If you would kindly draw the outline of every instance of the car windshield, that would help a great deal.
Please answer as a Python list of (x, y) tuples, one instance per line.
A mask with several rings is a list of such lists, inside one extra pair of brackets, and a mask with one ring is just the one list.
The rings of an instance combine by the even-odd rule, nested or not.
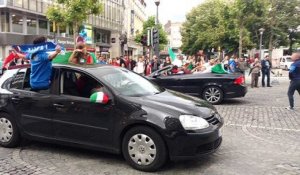
[(289, 57), (286, 58), (287, 62), (292, 62), (291, 58)]
[(164, 91), (164, 89), (152, 83), (152, 82), (141, 76), (125, 69), (121, 68), (114, 68), (108, 67), (106, 68), (97, 68), (93, 69), (93, 73), (94, 73), (106, 84), (122, 95), (127, 96), (141, 96), (152, 95), (160, 93)]

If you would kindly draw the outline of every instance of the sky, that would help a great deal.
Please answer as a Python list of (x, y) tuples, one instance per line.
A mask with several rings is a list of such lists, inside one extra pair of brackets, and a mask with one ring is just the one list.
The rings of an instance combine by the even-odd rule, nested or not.
[[(205, 1), (206, 0), (160, 0), (159, 11), (159, 19), (160, 23), (165, 24), (170, 20), (173, 22), (184, 22), (186, 14), (194, 7), (198, 5)], [(156, 15), (156, 9), (155, 0), (145, 0), (146, 4), (147, 4), (146, 11), (148, 15), (149, 16)]]

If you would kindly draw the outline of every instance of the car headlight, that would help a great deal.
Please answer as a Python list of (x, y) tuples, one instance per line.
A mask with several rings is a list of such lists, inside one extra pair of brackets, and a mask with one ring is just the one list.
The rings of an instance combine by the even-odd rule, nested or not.
[(185, 130), (193, 130), (204, 129), (209, 127), (209, 123), (204, 119), (203, 118), (191, 115), (181, 115), (179, 118), (180, 121), (182, 125)]

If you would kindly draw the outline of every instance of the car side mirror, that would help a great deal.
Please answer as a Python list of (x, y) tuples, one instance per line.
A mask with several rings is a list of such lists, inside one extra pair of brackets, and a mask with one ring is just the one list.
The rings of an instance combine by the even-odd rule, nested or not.
[(156, 78), (160, 76), (159, 72), (156, 72), (153, 76), (153, 78)]
[(109, 100), (110, 100), (108, 95), (103, 92), (97, 92), (93, 93), (90, 97), (90, 102), (95, 103), (104, 104), (108, 104)]

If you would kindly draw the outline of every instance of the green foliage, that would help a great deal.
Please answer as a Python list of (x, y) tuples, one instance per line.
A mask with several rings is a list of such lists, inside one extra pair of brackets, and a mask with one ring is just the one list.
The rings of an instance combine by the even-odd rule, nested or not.
[(195, 54), (199, 49), (204, 49), (204, 50), (213, 48), (217, 49), (218, 47), (225, 48), (231, 51), (235, 49), (238, 44), (238, 33), (235, 27), (231, 12), (230, 11), (230, 7), (225, 1), (219, 0), (209, 0), (193, 9), (188, 15), (187, 13), (187, 19), (183, 26), (181, 31), (183, 44), (182, 47), (183, 52), (188, 53)]
[[(258, 48), (260, 35), (258, 29), (263, 27), (265, 30), (263, 37), (263, 46), (271, 48), (274, 46), (287, 45), (289, 40), (287, 36), (289, 27), (294, 29), (300, 25), (300, 6), (299, 8), (300, 0), (234, 0), (230, 1), (224, 0), (209, 0), (192, 9), (187, 15), (181, 31), (183, 44), (182, 47), (183, 52), (193, 54), (201, 50), (203, 50), (220, 47), (230, 52), (236, 52), (240, 44), (240, 51), (245, 49)], [(294, 42), (299, 42), (299, 40)]]
[(73, 25), (73, 29), (75, 35), (78, 31), (78, 27), (81, 25), (88, 19), (89, 15), (99, 15), (102, 11), (103, 7), (101, 2), (97, 0), (56, 0), (56, 1), (53, 5), (49, 6), (46, 15), (49, 20), (56, 23), (58, 25), (63, 25), (61, 24), (67, 25)]
[[(141, 42), (141, 38), (142, 36), (147, 34), (147, 29), (150, 28), (157, 26), (155, 24), (155, 18), (156, 17), (152, 16), (148, 18), (147, 21), (145, 21), (143, 25), (143, 29), (142, 32), (138, 33), (135, 38), (135, 40), (138, 44), (139, 43)], [(163, 28), (161, 24), (158, 25), (159, 33), (159, 37), (160, 49), (162, 50), (164, 45), (168, 44), (167, 35)]]

